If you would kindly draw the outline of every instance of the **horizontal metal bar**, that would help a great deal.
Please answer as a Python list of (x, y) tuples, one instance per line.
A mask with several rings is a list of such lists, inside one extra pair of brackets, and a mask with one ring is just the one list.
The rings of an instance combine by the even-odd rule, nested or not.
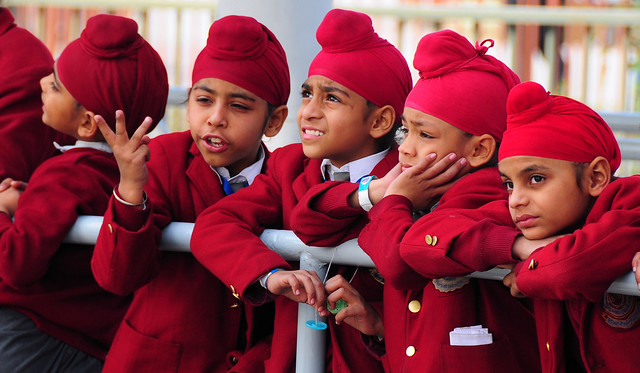
[(554, 6), (506, 5), (497, 4), (441, 5), (426, 4), (414, 5), (409, 4), (365, 6), (354, 6), (350, 4), (343, 4), (339, 1), (334, 1), (334, 6), (355, 10), (374, 16), (391, 16), (406, 20), (413, 19), (418, 19), (436, 21), (449, 18), (466, 18), (478, 20), (491, 20), (504, 22), (510, 24), (530, 24), (554, 26), (564, 26), (572, 24), (589, 25), (640, 26), (640, 9), (629, 7)]
[[(335, 248), (333, 263), (351, 265), (358, 265), (364, 267), (375, 267), (374, 263), (358, 245), (356, 239), (345, 242), (336, 248), (308, 246), (301, 242), (292, 231), (268, 229), (264, 231), (260, 238), (268, 247), (282, 255), (284, 259), (297, 262), (304, 253), (311, 253), (315, 259), (329, 264)], [(194, 223), (172, 222), (164, 229), (160, 246), (162, 250), (185, 252), (190, 252), (190, 240)], [(65, 239), (66, 243), (87, 244), (95, 244), (103, 220), (102, 216), (80, 216)], [(640, 296), (640, 292), (633, 273), (629, 272), (618, 279), (609, 287), (608, 292), (627, 295)], [(469, 277), (494, 280), (501, 280), (509, 271), (505, 269), (495, 268), (485, 272), (474, 272)]]

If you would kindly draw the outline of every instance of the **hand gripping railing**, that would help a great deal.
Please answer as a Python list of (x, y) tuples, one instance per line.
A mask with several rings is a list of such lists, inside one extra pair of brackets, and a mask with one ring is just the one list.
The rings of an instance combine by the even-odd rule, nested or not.
[[(326, 264), (330, 262), (333, 254), (333, 263), (366, 267), (374, 267), (374, 263), (362, 250), (358, 245), (356, 239), (348, 241), (338, 246), (334, 253), (334, 248), (308, 246), (301, 242), (292, 231), (267, 229), (263, 232), (260, 238), (268, 247), (278, 253), (285, 259), (289, 261), (300, 261), (300, 269), (315, 270), (322, 279), (326, 271)], [(310, 305), (300, 304), (298, 315), (296, 372), (324, 372), (325, 343), (326, 331), (319, 331), (308, 328), (305, 324), (306, 320), (315, 319), (315, 311)], [(190, 240), (194, 223), (172, 222), (163, 231), (160, 249), (169, 251), (190, 252)], [(103, 218), (99, 216), (80, 216), (65, 239), (66, 243), (89, 244), (95, 244)], [(612, 293), (640, 296), (640, 292), (633, 273), (629, 272), (612, 283), (607, 292)], [(503, 269), (495, 268), (485, 272), (474, 272), (469, 277), (494, 280), (501, 280), (510, 271)]]

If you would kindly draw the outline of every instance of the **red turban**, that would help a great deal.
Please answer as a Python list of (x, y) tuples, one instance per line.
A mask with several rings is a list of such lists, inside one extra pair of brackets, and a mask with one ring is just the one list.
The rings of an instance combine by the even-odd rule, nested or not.
[[(414, 66), (419, 72), (420, 78), (406, 100), (406, 106), (434, 116), (465, 132), (475, 135), (490, 134), (499, 142), (506, 127), (506, 102), (509, 90), (520, 81), (517, 75), (503, 63), (495, 58), (486, 54), (487, 50), (493, 46), (493, 40), (487, 39), (474, 47), (465, 37), (451, 30), (443, 30), (425, 35), (418, 44), (414, 59)], [(484, 45), (488, 42), (489, 46)]]
[(193, 69), (192, 80), (193, 84), (204, 78), (217, 78), (234, 84), (255, 94), (274, 106), (286, 105), (290, 92), (290, 76), (285, 51), (273, 33), (266, 27), (251, 17), (230, 15), (222, 18), (214, 22), (209, 29), (207, 44), (197, 57)]
[(115, 130), (115, 111), (119, 109), (124, 110), (128, 132), (130, 137), (147, 115), (153, 119), (154, 125), (150, 130), (163, 118), (167, 102), (169, 86), (166, 69), (159, 55), (137, 32), (138, 25), (134, 20), (123, 17), (104, 14), (100, 14), (90, 18), (80, 37), (69, 44), (63, 51), (56, 63), (58, 78), (74, 98), (86, 109), (104, 117), (109, 126)]
[(363, 13), (340, 9), (333, 9), (327, 13), (317, 30), (316, 37), (322, 49), (311, 63), (308, 76), (320, 75), (330, 79), (350, 89), (379, 107), (390, 105), (394, 108), (397, 119), (402, 114), (406, 97), (412, 86), (412, 78), (406, 60), (397, 48), (384, 39), (380, 38), (374, 30), (371, 18)]
[(604, 157), (610, 162), (612, 173), (619, 167), (621, 160), (620, 149), (613, 133), (607, 124), (597, 113), (581, 102), (562, 96), (550, 95), (540, 84), (533, 82), (525, 82), (515, 87), (509, 95), (507, 105), (507, 128), (499, 152), (499, 160), (514, 156), (534, 156), (583, 163), (589, 163), (599, 156)]

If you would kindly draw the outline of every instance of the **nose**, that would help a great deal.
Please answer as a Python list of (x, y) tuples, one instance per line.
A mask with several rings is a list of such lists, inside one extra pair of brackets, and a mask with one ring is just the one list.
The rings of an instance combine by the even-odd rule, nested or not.
[(509, 208), (515, 209), (519, 207), (524, 206), (528, 203), (528, 197), (526, 193), (523, 189), (518, 187), (514, 185), (512, 190), (509, 195)]
[(42, 92), (45, 92), (48, 85), (47, 86), (47, 82), (51, 79), (53, 74), (48, 74), (50, 75), (45, 76), (40, 79), (40, 85)]
[(227, 114), (224, 105), (217, 103), (212, 107), (209, 117), (207, 119), (207, 124), (211, 126), (220, 127), (226, 128), (228, 125), (228, 121), (226, 115)]
[(416, 149), (415, 144), (411, 137), (406, 135), (399, 146), (398, 150), (403, 156), (408, 157), (415, 157), (416, 155)]
[(298, 111), (298, 119), (310, 120), (316, 118), (322, 117), (322, 111), (320, 110), (319, 99), (313, 97), (309, 99), (303, 99), (300, 107)]

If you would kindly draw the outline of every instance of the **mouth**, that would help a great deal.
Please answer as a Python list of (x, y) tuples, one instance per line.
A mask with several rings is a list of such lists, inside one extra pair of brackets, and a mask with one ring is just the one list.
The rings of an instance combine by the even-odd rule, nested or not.
[(304, 137), (307, 138), (319, 137), (324, 135), (325, 133), (321, 131), (315, 129), (309, 128), (307, 128), (302, 130), (303, 134)]
[(528, 228), (532, 226), (535, 222), (537, 218), (535, 216), (524, 214), (526, 215), (521, 215), (516, 217), (515, 224), (520, 228)]
[(208, 135), (203, 137), (203, 140), (206, 144), (209, 149), (213, 151), (220, 151), (224, 149), (228, 146), (228, 143), (221, 138), (216, 136), (212, 136)]

